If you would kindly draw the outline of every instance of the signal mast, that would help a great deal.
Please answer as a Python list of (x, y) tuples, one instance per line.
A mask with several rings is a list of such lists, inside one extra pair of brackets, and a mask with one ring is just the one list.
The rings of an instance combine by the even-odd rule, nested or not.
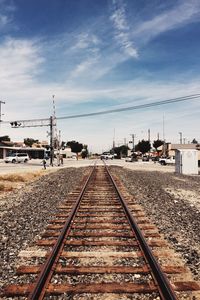
[[(57, 126), (55, 111), (55, 103), (54, 99), (55, 95), (53, 95), (53, 115), (48, 118), (35, 119), (29, 120), (31, 119), (26, 120), (22, 120), (14, 121), (9, 122), (12, 128), (18, 128), (37, 127), (49, 127), (48, 137), (49, 135), (50, 137), (50, 165), (54, 166), (53, 165), (54, 155), (54, 151), (55, 145), (59, 144), (58, 143), (57, 134), (56, 124)], [(6, 122), (5, 122), (3, 123), (8, 123)], [(55, 131), (55, 135), (54, 133)]]

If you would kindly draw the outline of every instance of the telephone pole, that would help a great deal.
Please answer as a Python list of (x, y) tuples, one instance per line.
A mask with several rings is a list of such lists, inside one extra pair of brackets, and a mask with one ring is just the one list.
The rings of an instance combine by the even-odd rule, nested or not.
[(51, 115), (50, 117), (50, 126), (49, 124), (50, 128), (50, 165), (53, 166), (54, 154), (54, 134), (53, 134), (54, 132), (53, 127), (53, 123), (54, 119)]
[(180, 144), (182, 144), (182, 132), (179, 132), (180, 138)]
[(113, 141), (113, 150), (115, 147), (115, 128), (114, 128)]
[(150, 142), (151, 141), (150, 134), (150, 129), (148, 129), (148, 141)]
[(131, 134), (132, 140), (132, 149), (133, 153), (135, 149), (134, 140), (135, 138), (135, 134)]
[(163, 154), (165, 158), (166, 154), (166, 148), (165, 133), (165, 124), (164, 113), (163, 115)]

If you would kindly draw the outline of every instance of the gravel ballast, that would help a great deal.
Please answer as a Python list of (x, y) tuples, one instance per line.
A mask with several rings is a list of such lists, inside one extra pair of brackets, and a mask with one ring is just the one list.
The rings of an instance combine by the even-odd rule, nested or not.
[[(194, 276), (194, 279), (200, 280), (200, 251), (199, 242), (200, 238), (199, 227), (200, 223), (199, 216), (199, 204), (200, 178), (192, 176), (183, 176), (170, 173), (130, 170), (120, 167), (110, 167), (113, 174), (122, 180), (129, 193), (134, 196), (136, 203), (142, 205), (146, 214), (158, 227), (171, 244), (175, 250), (181, 254)], [(20, 251), (27, 249), (29, 246), (33, 246), (48, 223), (52, 215), (57, 212), (57, 207), (61, 202), (67, 198), (67, 194), (78, 186), (84, 175), (88, 173), (89, 168), (68, 168), (46, 175), (16, 191), (9, 193), (3, 200), (4, 205), (0, 207), (1, 219), (0, 223), (1, 237), (2, 242), (0, 248), (1, 253), (0, 266), (0, 286), (16, 282), (16, 267), (19, 259), (18, 255)]]
[(200, 177), (196, 176), (176, 175), (174, 173), (170, 173), (130, 170), (119, 167), (111, 167), (113, 174), (123, 181), (125, 186), (134, 197), (137, 203), (142, 205), (146, 214), (158, 227), (160, 231), (171, 244), (174, 249), (181, 254), (186, 264), (190, 269), (194, 275), (194, 279), (199, 280), (200, 276), (200, 222), (199, 197), (200, 193)]
[(2, 199), (3, 204), (0, 208), (1, 212), (0, 228), (1, 242), (0, 251), (1, 255), (0, 260), (0, 286), (11, 283), (13, 278), (15, 277), (15, 270), (19, 252), (30, 245), (34, 245), (34, 242), (45, 228), (52, 215), (57, 211), (57, 207), (62, 201), (66, 199), (68, 193), (74, 190), (78, 186), (84, 175), (88, 173), (88, 168), (69, 168), (57, 171), (41, 177), (37, 180), (23, 187), (22, 189), (14, 191), (10, 193)]

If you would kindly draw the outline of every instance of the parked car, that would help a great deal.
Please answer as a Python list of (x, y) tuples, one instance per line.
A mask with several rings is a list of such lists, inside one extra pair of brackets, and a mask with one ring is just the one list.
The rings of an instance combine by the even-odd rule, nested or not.
[(125, 159), (126, 162), (132, 162), (132, 156), (127, 156)]
[(159, 161), (160, 157), (159, 159), (159, 156), (152, 156), (151, 158), (152, 162), (153, 160), (154, 162)]
[(171, 156), (173, 157), (162, 157), (159, 159), (159, 163), (162, 165), (168, 165), (166, 164), (172, 165), (170, 164), (175, 164), (175, 156)]
[(127, 156), (125, 159), (126, 162), (133, 162), (138, 160), (136, 155), (130, 155), (132, 156)]
[(108, 159), (114, 159), (114, 155), (108, 152), (105, 152), (101, 154), (100, 158), (103, 159), (107, 160)]
[(5, 158), (5, 162), (7, 163), (11, 162), (12, 163), (18, 163), (23, 162), (25, 163), (29, 161), (30, 159), (28, 155), (29, 154), (23, 153), (14, 153), (9, 156)]
[(145, 155), (142, 156), (142, 161), (149, 161), (149, 156)]

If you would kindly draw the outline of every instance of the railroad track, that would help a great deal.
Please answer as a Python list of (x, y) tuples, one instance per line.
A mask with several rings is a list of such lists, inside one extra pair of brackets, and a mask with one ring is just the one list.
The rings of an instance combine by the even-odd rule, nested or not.
[[(169, 253), (162, 250), (166, 245), (154, 225), (150, 224), (140, 207), (136, 204), (126, 205), (130, 200), (126, 193), (120, 190), (106, 166), (94, 166), (91, 171), (82, 188), (71, 193), (65, 203), (59, 206), (59, 213), (54, 216), (42, 237), (37, 243), (40, 250), (31, 256), (28, 266), (19, 266), (17, 272), (25, 281), (19, 280), (20, 284), (12, 284), (4, 288), (4, 297), (18, 297), (18, 299), (72, 299), (73, 295), (77, 299), (124, 299), (163, 299), (167, 300), (178, 299), (178, 292), (193, 291), (200, 290), (200, 283), (191, 281), (175, 281), (169, 282), (167, 278), (186, 273), (185, 267), (171, 264), (162, 265), (162, 270), (157, 261), (160, 256), (169, 258)], [(41, 262), (35, 266), (35, 261)]]

